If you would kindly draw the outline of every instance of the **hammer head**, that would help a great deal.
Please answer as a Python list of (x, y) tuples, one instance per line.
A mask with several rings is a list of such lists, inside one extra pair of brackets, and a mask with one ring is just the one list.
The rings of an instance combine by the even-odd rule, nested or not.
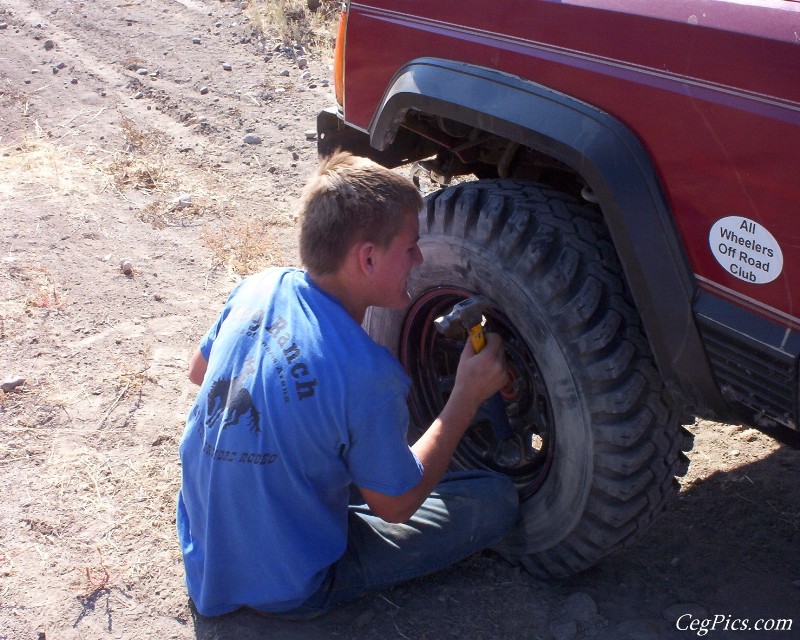
[(437, 318), (434, 322), (436, 329), (442, 334), (448, 337), (455, 338), (462, 334), (464, 329), (468, 331), (477, 325), (481, 324), (484, 310), (491, 306), (489, 299), (485, 296), (473, 296), (458, 303), (454, 306), (451, 312), (444, 316)]

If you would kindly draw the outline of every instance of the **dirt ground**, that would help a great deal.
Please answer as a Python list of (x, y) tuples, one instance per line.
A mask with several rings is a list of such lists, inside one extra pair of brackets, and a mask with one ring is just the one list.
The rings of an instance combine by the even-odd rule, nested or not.
[[(269, 264), (297, 264), (293, 208), (305, 177), (316, 162), (315, 113), (332, 102), (329, 50), (302, 48), (258, 30), (248, 3), (212, 0), (4, 0), (0, 6), (0, 230), (0, 446), (0, 640), (204, 638), (345, 639), (365, 638), (540, 640), (712, 637), (800, 637), (800, 454), (745, 426), (697, 422), (693, 461), (679, 497), (641, 541), (580, 576), (555, 583), (540, 582), (491, 555), (479, 555), (443, 573), (359, 600), (311, 623), (278, 622), (242, 612), (215, 619), (200, 619), (189, 608), (174, 527), (174, 505), (180, 477), (177, 448), (194, 389), (186, 378), (186, 360), (239, 276)], [(752, 630), (759, 620), (768, 631), (740, 631), (745, 620)]]

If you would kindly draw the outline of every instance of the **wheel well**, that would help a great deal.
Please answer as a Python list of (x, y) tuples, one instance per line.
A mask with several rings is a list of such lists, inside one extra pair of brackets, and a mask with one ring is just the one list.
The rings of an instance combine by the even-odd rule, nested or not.
[(660, 371), (673, 394), (684, 399), (687, 408), (696, 415), (719, 416), (729, 412), (714, 379), (691, 309), (697, 287), (657, 173), (644, 144), (624, 123), (586, 103), (533, 82), (490, 69), (433, 58), (414, 59), (395, 73), (366, 131), (374, 158), (387, 158), (393, 166), (433, 157), (431, 169), (454, 175), (472, 174), (487, 178), (507, 171), (509, 176), (539, 181), (571, 195), (579, 194), (598, 204), (621, 262), (636, 305), (640, 313)]
[(415, 161), (426, 160), (422, 168), (431, 175), (436, 182), (447, 184), (454, 178), (472, 175), (478, 178), (508, 178), (526, 180), (546, 185), (577, 198), (581, 196), (589, 202), (595, 202), (586, 180), (571, 167), (555, 158), (531, 147), (460, 121), (438, 115), (409, 109), (400, 123), (395, 145), (401, 144), (415, 157)]

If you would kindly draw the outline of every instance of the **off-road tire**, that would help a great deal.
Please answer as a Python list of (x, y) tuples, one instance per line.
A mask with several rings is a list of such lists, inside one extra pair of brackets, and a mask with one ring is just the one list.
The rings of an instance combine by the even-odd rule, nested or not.
[[(523, 435), (521, 467), (510, 469), (523, 499), (519, 524), (498, 550), (540, 577), (563, 577), (582, 571), (643, 533), (678, 487), (674, 476), (685, 474), (688, 461), (682, 452), (691, 448), (691, 435), (681, 427), (680, 413), (660, 380), (637, 313), (628, 294), (622, 270), (600, 213), (568, 196), (527, 182), (510, 180), (481, 180), (447, 188), (428, 196), (420, 216), (420, 246), (426, 260), (408, 282), (413, 304), (405, 314), (379, 309), (370, 309), (364, 326), (377, 341), (391, 348), (405, 365), (415, 386), (409, 403), (417, 428), (425, 429), (447, 398), (437, 387), (446, 376), (425, 367), (443, 367), (449, 356), (438, 358), (441, 343), (431, 328), (433, 317), (470, 294), (486, 294), (497, 307), (486, 313), (490, 324), (502, 328), (521, 377), (529, 376), (520, 399), (536, 427), (514, 425)], [(465, 449), (471, 437), (468, 431), (456, 457), (456, 466), (483, 466), (502, 471), (491, 457), (486, 465), (476, 464), (476, 456)], [(533, 437), (540, 445), (524, 444)]]

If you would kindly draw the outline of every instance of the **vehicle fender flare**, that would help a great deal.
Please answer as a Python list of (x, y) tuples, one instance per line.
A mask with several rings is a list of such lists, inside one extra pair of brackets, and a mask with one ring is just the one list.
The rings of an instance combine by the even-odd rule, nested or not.
[(406, 64), (395, 74), (369, 127), (370, 145), (380, 151), (389, 148), (407, 111), (413, 110), (449, 118), (539, 151), (571, 167), (585, 179), (601, 207), (652, 348), (657, 365), (669, 389), (688, 404), (687, 409), (698, 416), (722, 418), (729, 413), (716, 384), (694, 318), (692, 306), (696, 288), (671, 212), (651, 159), (637, 136), (616, 118), (588, 104), (522, 78), (476, 66), (433, 58), (418, 58)]

